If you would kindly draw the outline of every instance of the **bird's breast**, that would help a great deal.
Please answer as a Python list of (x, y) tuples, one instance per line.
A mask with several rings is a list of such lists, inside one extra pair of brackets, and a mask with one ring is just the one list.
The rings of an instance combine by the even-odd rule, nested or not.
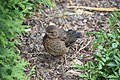
[(68, 51), (67, 47), (65, 45), (64, 41), (62, 41), (58, 39), (46, 39), (42, 42), (44, 42), (44, 46), (46, 50), (46, 51), (52, 55), (56, 56), (57, 55), (61, 55), (67, 53)]

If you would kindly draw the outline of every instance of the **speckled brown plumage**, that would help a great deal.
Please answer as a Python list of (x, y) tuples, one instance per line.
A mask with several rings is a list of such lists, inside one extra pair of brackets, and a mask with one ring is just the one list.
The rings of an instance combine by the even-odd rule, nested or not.
[(51, 25), (46, 28), (46, 33), (43, 39), (43, 44), (45, 48), (46, 51), (52, 55), (56, 56), (61, 55), (62, 55), (68, 52), (68, 47), (72, 45), (77, 39), (78, 38), (80, 37), (80, 33), (72, 30), (65, 31), (56, 27), (57, 26)]

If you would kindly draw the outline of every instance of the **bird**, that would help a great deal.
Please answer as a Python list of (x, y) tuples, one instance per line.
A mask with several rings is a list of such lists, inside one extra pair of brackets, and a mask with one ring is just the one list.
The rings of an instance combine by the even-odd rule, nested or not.
[(55, 56), (60, 56), (65, 54), (68, 53), (69, 47), (73, 45), (77, 39), (78, 38), (80, 38), (81, 34), (81, 33), (74, 30), (70, 29), (67, 31), (64, 30), (60, 28), (56, 27), (56, 25), (49, 25), (46, 29), (45, 36), (43, 38), (43, 45), (46, 51), (52, 55)]

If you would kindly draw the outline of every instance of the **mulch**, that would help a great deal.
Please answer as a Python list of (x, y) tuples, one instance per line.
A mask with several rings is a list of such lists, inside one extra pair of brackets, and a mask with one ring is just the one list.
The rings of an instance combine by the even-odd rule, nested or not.
[[(82, 71), (71, 67), (72, 64), (84, 64), (84, 63), (93, 59), (92, 52), (93, 49), (92, 48), (91, 44), (94, 37), (93, 35), (89, 36), (85, 34), (88, 32), (90, 32), (99, 31), (101, 27), (102, 28), (107, 29), (109, 25), (108, 24), (107, 19), (109, 16), (111, 12), (103, 11), (95, 11), (91, 10), (81, 9), (72, 8), (72, 9), (66, 7), (69, 6), (82, 6), (100, 8), (100, 7), (105, 8), (112, 8), (117, 7), (115, 8), (120, 8), (120, 1), (118, 0), (67, 0), (56, 0), (54, 1), (56, 5), (53, 9), (52, 7), (51, 9), (44, 5), (40, 6), (39, 8), (40, 12), (35, 12), (35, 15), (31, 18), (27, 18), (25, 22), (24, 20), (24, 24), (30, 25), (32, 27), (28, 29), (25, 29), (29, 32), (28, 33), (24, 33), (22, 37), (20, 38), (23, 45), (19, 47), (21, 51), (21, 57), (30, 62), (29, 66), (27, 66), (26, 73), (27, 75), (31, 70), (34, 65), (35, 67), (33, 74), (30, 75), (30, 80), (85, 80), (80, 78), (79, 77), (78, 75), (82, 73)], [(74, 45), (70, 47), (69, 51), (70, 52), (66, 54), (66, 64), (63, 64), (60, 58), (52, 56), (46, 52), (45, 53), (44, 47), (42, 43), (43, 36), (45, 35), (45, 29), (50, 23), (55, 24), (57, 27), (62, 28), (65, 30), (72, 29), (81, 32), (82, 36), (82, 37), (78, 39)]]

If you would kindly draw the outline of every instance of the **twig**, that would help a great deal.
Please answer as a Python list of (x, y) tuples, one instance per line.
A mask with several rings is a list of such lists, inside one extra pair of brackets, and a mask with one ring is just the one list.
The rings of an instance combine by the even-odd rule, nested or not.
[(81, 12), (69, 13), (67, 12), (63, 14), (66, 15), (72, 15), (70, 16), (74, 15), (76, 15), (85, 14), (83, 13), (87, 14), (91, 14), (89, 15), (95, 14), (93, 12), (85, 11), (81, 11)]
[(85, 48), (90, 44), (91, 40), (89, 41), (88, 42), (85, 46), (84, 46), (79, 49), (76, 53), (78, 53)]
[(120, 9), (114, 8), (96, 8), (92, 7), (80, 6), (67, 6), (67, 8), (78, 8), (91, 10), (102, 11), (115, 11), (120, 10)]

